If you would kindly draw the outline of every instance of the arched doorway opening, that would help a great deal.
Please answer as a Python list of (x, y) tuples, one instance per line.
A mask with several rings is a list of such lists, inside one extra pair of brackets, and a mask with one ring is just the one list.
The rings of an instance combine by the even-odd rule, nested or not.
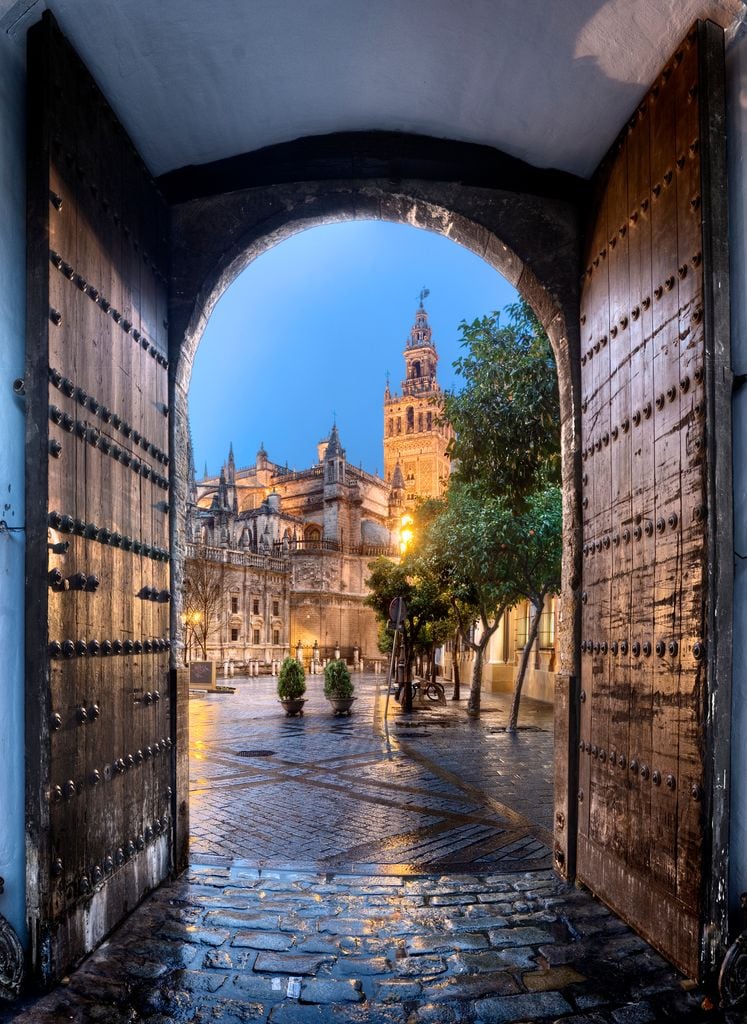
[[(218, 539), (225, 519), (231, 536), (240, 537), (239, 519), (256, 517), (265, 499), (256, 495), (261, 482), (280, 499), (283, 513), (304, 521), (293, 523), (304, 538), (277, 552), (289, 566), (292, 584), (284, 652), (271, 648), (257, 565), (245, 567), (243, 552), (225, 550), (224, 561), (235, 557), (235, 581), (248, 625), (232, 638), (228, 622), (216, 625), (211, 642), (219, 665), (233, 661), (236, 698), (192, 700), (191, 742), (200, 758), (193, 764), (191, 822), (193, 858), (217, 853), (263, 860), (274, 848), (262, 828), (223, 836), (219, 821), (204, 827), (219, 805), (221, 819), (241, 820), (239, 808), (232, 814), (220, 789), (228, 787), (227, 765), (237, 752), (216, 727), (217, 705), (239, 705), (249, 689), (254, 696), (243, 725), (244, 748), (274, 750), (273, 759), (260, 762), (259, 777), (286, 760), (271, 729), (285, 733), (271, 675), (283, 655), (300, 655), (307, 673), (307, 705), (302, 734), (329, 727), (324, 704), (312, 700), (322, 685), (319, 663), (333, 657), (336, 646), (356, 674), (362, 659), (366, 678), (387, 665), (379, 650), (375, 615), (362, 601), (373, 558), (399, 549), (386, 547), (376, 530), (389, 531), (379, 517), (388, 473), (381, 468), (382, 402), (399, 400), (385, 387), (386, 367), (394, 371), (390, 390), (410, 392), (411, 341), (431, 340), (429, 376), (435, 377), (439, 358), (438, 387), (450, 386), (449, 365), (459, 352), (457, 323), (516, 300), (516, 291), (475, 255), (447, 239), (408, 225), (357, 221), (305, 230), (260, 257), (224, 295), (198, 354), (193, 385), (191, 433), (198, 467), (210, 448), (211, 480), (196, 476), (199, 516), (214, 523)], [(345, 474), (355, 506), (336, 498), (349, 514), (344, 540), (326, 529), (321, 549), (324, 489), (308, 441), (329, 430), (332, 401), (347, 457)], [(526, 639), (513, 621), (496, 640), (484, 672), (485, 701), (493, 713), (484, 717), (496, 727), (504, 725), (518, 654)], [(552, 733), (549, 750), (537, 758), (542, 790), (536, 800), (546, 843), (552, 820)], [(303, 778), (277, 783), (288, 799), (264, 789), (264, 797), (288, 806), (304, 792), (310, 808), (318, 795), (306, 765)], [(325, 845), (330, 847), (355, 799), (352, 791), (329, 808)], [(387, 823), (386, 858), (411, 859), (391, 838), (414, 830), (410, 818), (397, 822), (393, 813)], [(249, 777), (256, 766), (235, 760), (236, 780), (229, 792), (236, 800), (253, 799)], [(360, 688), (375, 681), (359, 677), (357, 712), (350, 724), (368, 735), (369, 708)], [(539, 678), (551, 688), (551, 671), (533, 658), (525, 692), (528, 706)], [(462, 705), (444, 704), (443, 713), (466, 705), (473, 660), (467, 651), (462, 661)], [(494, 801), (511, 806), (512, 795), (502, 789), (496, 772), (483, 779)], [(237, 515), (211, 511), (215, 490), (225, 478), (224, 507), (240, 509)], [(443, 656), (441, 680), (450, 698), (454, 688), (451, 652)], [(427, 424), (423, 411), (417, 435), (400, 437), (404, 447), (421, 449)], [(406, 798), (397, 779), (380, 786), (381, 801)], [(291, 423), (280, 429), (273, 419), (278, 400), (294, 410)], [(493, 730), (488, 752), (492, 758), (511, 741)], [(515, 747), (536, 736), (527, 711)], [(433, 414), (420, 385), (409, 400)], [(253, 675), (257, 659), (264, 681), (245, 684), (247, 663)], [(417, 290), (422, 275), (433, 288), (418, 306)], [(334, 356), (327, 352), (322, 334), (340, 337)], [(351, 270), (357, 246), (362, 251), (360, 277)], [(253, 457), (260, 434), (269, 455)], [(227, 365), (237, 382), (235, 401), (225, 371)], [(317, 362), (323, 367), (322, 389), (312, 376)], [(371, 435), (361, 451), (361, 428), (355, 414)], [(394, 314), (375, 314), (382, 304), (395, 308)], [(262, 389), (275, 396), (264, 411)], [(291, 862), (293, 843), (289, 842), (283, 858)], [(268, 267), (286, 284), (278, 289)], [(221, 774), (207, 762), (221, 760)], [(543, 718), (545, 729), (552, 716), (548, 707)], [(338, 389), (351, 391), (351, 399), (338, 395)], [(259, 712), (266, 704), (271, 723)], [(367, 472), (358, 473), (361, 454)], [(438, 430), (426, 442), (438, 443)], [(467, 842), (459, 851), (466, 862)], [(401, 336), (408, 338), (403, 358)], [(261, 629), (261, 644), (252, 642)]]
[[(555, 816), (566, 822), (574, 819), (575, 803), (569, 803), (569, 788), (573, 791), (573, 762), (569, 745), (577, 741), (567, 719), (577, 654), (578, 584), (580, 577), (580, 409), (579, 388), (577, 283), (571, 270), (578, 245), (577, 225), (571, 200), (507, 194), (500, 204), (486, 202), (485, 189), (423, 181), (347, 180), (237, 191), (221, 197), (194, 198), (174, 208), (180, 239), (201, 238), (200, 248), (178, 245), (171, 256), (177, 296), (192, 296), (191, 301), (174, 303), (169, 320), (174, 362), (172, 435), (174, 455), (181, 460), (175, 481), (174, 551), (181, 551), (186, 503), (187, 393), (196, 351), (209, 316), (222, 292), (255, 258), (301, 229), (346, 219), (396, 220), (445, 235), (475, 253), (505, 277), (535, 310), (553, 345), (559, 382), (564, 520), (565, 537), (561, 589), (563, 612), (557, 627), (558, 666), (556, 708), (563, 722), (555, 755)], [(554, 852), (557, 869), (572, 875), (574, 868), (573, 829), (564, 829), (557, 838)], [(163, 182), (176, 195), (184, 183)], [(178, 584), (175, 588), (174, 614), (178, 617)], [(285, 147), (279, 146), (277, 158), (286, 160)], [(181, 568), (177, 560), (173, 575), (178, 582)], [(338, 143), (344, 151), (351, 143), (343, 138)], [(513, 239), (521, 257), (505, 240)], [(216, 203), (221, 207), (221, 218), (216, 220)]]
[[(558, 372), (561, 410), (561, 438), (566, 540), (563, 573), (564, 616), (560, 627), (561, 672), (573, 673), (574, 580), (578, 578), (578, 487), (580, 483), (580, 456), (577, 449), (579, 406), (577, 373), (573, 360), (578, 347), (578, 319), (574, 304), (577, 288), (565, 259), (577, 246), (576, 229), (568, 202), (559, 202), (555, 211), (548, 212), (541, 201), (533, 203), (535, 217), (542, 217), (547, 227), (540, 237), (527, 211), (506, 202), (509, 233), (520, 233), (528, 251), (524, 262), (492, 229), (457, 212), (459, 191), (450, 187), (452, 208), (420, 194), (443, 190), (428, 183), (410, 183), (408, 196), (401, 182), (361, 184), (355, 180), (339, 183), (292, 187), (292, 198), (284, 196), (283, 209), (269, 216), (262, 203), (254, 213), (255, 223), (229, 215), (220, 228), (231, 227), (227, 234), (212, 238), (208, 226), (214, 218), (213, 200), (194, 200), (177, 209), (176, 216), (186, 237), (198, 233), (203, 243), (198, 254), (191, 248), (173, 252), (173, 264), (178, 294), (195, 296), (190, 302), (176, 303), (171, 314), (171, 332), (178, 337), (174, 375), (174, 450), (186, 457), (186, 398), (196, 349), (215, 303), (229, 284), (259, 255), (299, 230), (344, 219), (393, 219), (445, 235), (479, 255), (507, 279), (538, 313), (553, 346)], [(186, 463), (178, 467), (178, 509), (185, 506)], [(237, 193), (223, 199), (240, 211), (245, 200)], [(547, 277), (544, 284), (532, 269), (532, 264)], [(177, 538), (185, 524), (176, 520)], [(269, 203), (273, 189), (263, 200)], [(547, 258), (551, 248), (556, 257)]]

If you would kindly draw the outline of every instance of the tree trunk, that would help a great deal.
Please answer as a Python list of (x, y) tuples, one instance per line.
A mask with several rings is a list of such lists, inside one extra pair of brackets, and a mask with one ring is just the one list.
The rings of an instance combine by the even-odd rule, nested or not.
[(481, 692), (482, 670), (484, 650), (486, 645), (482, 643), (473, 647), (475, 653), (470, 692), (467, 709), (470, 714), (479, 714), (481, 702)]
[(453, 687), (452, 700), (456, 701), (460, 700), (460, 664), (461, 632), (457, 631), (454, 642), (454, 650), (452, 660)]
[(541, 595), (539, 604), (534, 606), (535, 612), (525, 647), (522, 654), (517, 674), (507, 726), (507, 733), (516, 733), (522, 689), (529, 659), (537, 637), (541, 615), (544, 605), (544, 595)]

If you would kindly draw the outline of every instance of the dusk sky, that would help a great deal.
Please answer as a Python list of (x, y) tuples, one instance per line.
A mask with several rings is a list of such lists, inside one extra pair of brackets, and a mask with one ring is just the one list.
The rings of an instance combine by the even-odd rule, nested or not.
[(444, 389), (459, 386), (451, 364), (460, 352), (458, 323), (504, 308), (517, 297), (514, 289), (479, 257), (442, 236), (404, 225), (381, 222), (347, 222), (303, 231), (263, 255), (241, 274), (218, 302), (198, 350), (188, 397), (197, 476), (219, 473), (232, 441), (238, 468), (252, 464), (262, 441), (271, 460), (302, 470), (316, 462), (316, 442), (328, 435), (335, 417), (348, 460), (371, 472), (382, 473), (382, 402), (387, 370), (391, 373), (391, 390), (399, 390), (404, 371), (403, 351), (423, 286), (431, 290), (425, 301), (439, 357), (439, 382)]

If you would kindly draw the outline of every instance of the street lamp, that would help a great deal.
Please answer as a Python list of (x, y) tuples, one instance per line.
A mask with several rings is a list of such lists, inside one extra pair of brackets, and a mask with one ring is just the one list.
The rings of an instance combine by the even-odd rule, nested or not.
[(401, 517), (400, 536), (400, 542), (399, 544), (401, 555), (405, 554), (412, 541), (414, 534), (413, 527), (413, 520), (412, 516), (406, 513)]
[(185, 666), (191, 659), (191, 652), (192, 640), (196, 626), (202, 621), (202, 613), (195, 609), (194, 611), (183, 613), (180, 618), (184, 628), (185, 636), (185, 649), (184, 659)]

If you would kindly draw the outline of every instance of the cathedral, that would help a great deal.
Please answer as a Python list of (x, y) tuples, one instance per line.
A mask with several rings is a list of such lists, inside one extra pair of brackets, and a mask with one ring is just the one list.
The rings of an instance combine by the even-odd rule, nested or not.
[(387, 380), (384, 396), (384, 479), (348, 462), (337, 425), (317, 444), (316, 461), (305, 470), (293, 471), (271, 459), (261, 444), (253, 465), (237, 469), (232, 447), (219, 475), (197, 480), (191, 463), (188, 558), (207, 560), (219, 568), (225, 606), (211, 625), (207, 641), (209, 658), (238, 665), (256, 662), (265, 665), (296, 652), (308, 665), (335, 656), (337, 651), (352, 664), (370, 664), (379, 658), (374, 612), (364, 604), (369, 562), (377, 556), (399, 557), (402, 520), (418, 499), (441, 496), (448, 482), (450, 427), (442, 422), (437, 371), (438, 356), (423, 303), (424, 291), (405, 345), (405, 377), (400, 394), (392, 394)]

